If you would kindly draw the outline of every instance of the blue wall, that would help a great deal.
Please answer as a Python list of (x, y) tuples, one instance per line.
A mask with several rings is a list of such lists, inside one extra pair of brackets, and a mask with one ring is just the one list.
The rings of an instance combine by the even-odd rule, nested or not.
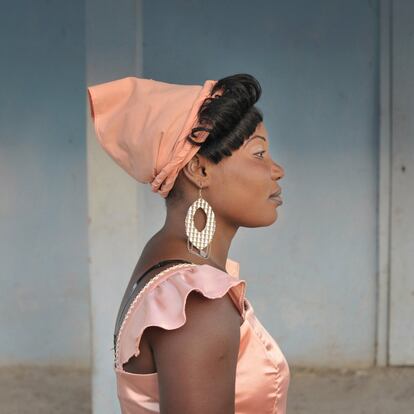
[(285, 168), (286, 176), (281, 181), (284, 203), (279, 209), (279, 220), (268, 229), (241, 229), (235, 239), (229, 256), (241, 263), (241, 276), (248, 281), (247, 294), (259, 317), (278, 342), (290, 362), (299, 365), (371, 365), (375, 356), (376, 250), (378, 128), (378, 7), (376, 1), (306, 0), (253, 2), (249, 1), (227, 2), (213, 0), (208, 2), (196, 1), (164, 2), (161, 14), (158, 2), (144, 1), (144, 75), (149, 78), (178, 83), (201, 83), (206, 79), (217, 79), (234, 73), (247, 72), (257, 77), (264, 90), (258, 105), (264, 112), (266, 125), (271, 137), (272, 157)]
[(88, 365), (90, 356), (87, 221), (85, 121), (85, 67), (84, 2), (76, 0), (68, 2), (39, 0), (35, 2), (3, 0), (0, 16), (1, 83), (0, 94), (0, 184), (1, 189), (0, 218), (0, 325), (3, 329), (0, 344), (0, 359), (1, 364), (33, 362), (43, 363), (60, 362), (68, 364)]
[[(286, 177), (280, 181), (284, 199), (277, 222), (269, 228), (241, 229), (235, 239), (229, 257), (241, 263), (240, 275), (248, 281), (247, 294), (258, 316), (278, 342), (292, 365), (371, 365), (375, 354), (376, 252), (378, 120), (378, 10), (377, 1), (303, 0), (247, 2), (223, 2), (163, 1), (161, 14), (159, 2), (144, 1), (142, 14), (129, 3), (125, 6), (143, 27), (143, 76), (176, 83), (199, 83), (239, 72), (253, 73), (263, 85), (263, 96), (259, 102), (271, 140), (272, 157), (285, 167)], [(125, 39), (119, 35), (107, 49), (115, 26), (121, 29), (125, 14), (110, 14), (111, 6), (102, 11), (96, 1), (90, 7), (90, 28), (105, 28), (102, 35), (85, 40), (85, 2), (9, 1), (3, 2), (0, 17), (0, 46), (2, 53), (0, 100), (0, 181), (2, 192), (0, 207), (0, 323), (5, 334), (0, 344), (0, 362), (56, 362), (87, 364), (90, 356), (87, 209), (85, 74), (87, 65), (92, 83), (135, 74), (124, 69), (141, 67), (140, 39), (129, 59), (127, 54), (135, 28), (128, 19)], [(139, 187), (138, 198), (144, 208), (157, 205), (161, 213), (164, 206), (156, 195)], [(163, 221), (156, 209), (139, 234), (151, 234)], [(85, 43), (91, 51), (99, 51), (89, 63), (85, 60)], [(108, 370), (112, 353), (108, 348)]]

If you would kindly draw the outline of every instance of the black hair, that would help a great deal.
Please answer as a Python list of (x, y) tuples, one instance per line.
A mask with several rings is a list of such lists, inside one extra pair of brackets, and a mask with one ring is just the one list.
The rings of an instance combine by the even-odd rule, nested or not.
[[(214, 97), (210, 96), (203, 101), (197, 114), (199, 127), (193, 128), (187, 138), (190, 142), (201, 147), (196, 153), (217, 164), (225, 157), (231, 156), (232, 152), (240, 148), (245, 140), (252, 135), (259, 123), (263, 121), (263, 113), (255, 105), (261, 96), (262, 90), (258, 80), (251, 75), (242, 73), (225, 77), (217, 81), (209, 95), (213, 95), (217, 92), (222, 95)], [(175, 184), (167, 196), (165, 201), (180, 198)], [(197, 132), (204, 130), (209, 132), (207, 139), (201, 143), (197, 142)]]

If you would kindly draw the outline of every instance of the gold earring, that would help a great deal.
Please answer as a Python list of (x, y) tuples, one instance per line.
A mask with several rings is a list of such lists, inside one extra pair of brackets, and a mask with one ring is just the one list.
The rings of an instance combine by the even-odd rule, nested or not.
[[(209, 203), (204, 199), (202, 198), (201, 191), (201, 186), (199, 189), (199, 198), (193, 202), (193, 203), (189, 208), (186, 215), (185, 224), (187, 237), (187, 247), (190, 253), (192, 253), (204, 258), (208, 258), (210, 253), (211, 247), (210, 243), (213, 237), (216, 227), (215, 215), (213, 210)], [(194, 219), (195, 214), (199, 207), (205, 212), (207, 219), (204, 229), (200, 232), (195, 226)], [(194, 246), (201, 252), (194, 251), (192, 246)]]

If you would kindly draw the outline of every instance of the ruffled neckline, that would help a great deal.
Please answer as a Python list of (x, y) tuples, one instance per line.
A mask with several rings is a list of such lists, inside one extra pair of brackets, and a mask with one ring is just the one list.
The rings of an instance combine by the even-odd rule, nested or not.
[[(155, 325), (167, 329), (174, 329), (185, 323), (185, 305), (188, 294), (193, 290), (199, 290), (205, 296), (211, 298), (222, 297), (228, 290), (239, 311), (245, 321), (246, 319), (245, 297), (246, 281), (239, 278), (239, 262), (227, 258), (226, 265), (226, 272), (208, 264), (180, 264), (172, 266), (162, 271), (147, 283), (134, 299), (130, 305), (118, 332), (115, 347), (115, 367), (122, 370), (122, 366), (132, 355), (139, 356), (138, 342), (141, 335), (146, 326)], [(120, 342), (123, 332), (127, 325), (142, 326), (137, 342), (136, 332), (126, 332), (125, 346), (121, 347)], [(172, 298), (169, 302), (169, 313), (165, 312), (164, 302), (154, 297), (165, 299), (168, 295)], [(134, 312), (137, 306), (142, 306), (141, 312)], [(209, 269), (205, 274), (202, 268)], [(142, 300), (144, 296), (150, 300)], [(171, 276), (170, 272), (176, 273)], [(168, 284), (163, 282), (168, 280)], [(161, 316), (160, 320), (156, 319)]]

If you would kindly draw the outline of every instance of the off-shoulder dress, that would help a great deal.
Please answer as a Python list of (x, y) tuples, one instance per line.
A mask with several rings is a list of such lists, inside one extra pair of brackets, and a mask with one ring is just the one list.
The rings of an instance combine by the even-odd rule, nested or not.
[(128, 307), (115, 340), (115, 358), (114, 369), (116, 377), (117, 392), (122, 414), (140, 414), (159, 413), (159, 399), (157, 373), (140, 374), (124, 371), (122, 367), (133, 355), (138, 356), (140, 352), (140, 339), (145, 329), (150, 326), (156, 326), (169, 330), (178, 328), (186, 323), (185, 305), (187, 297), (193, 289), (212, 299), (222, 297), (228, 293), (240, 312), (243, 322), (240, 327), (240, 345), (236, 372), (235, 395), (235, 414), (285, 414), (287, 407), (287, 397), (290, 378), (290, 371), (287, 361), (277, 343), (256, 317), (253, 306), (245, 296), (246, 281), (239, 277), (240, 264), (232, 259), (227, 259), (225, 272), (207, 264), (199, 265), (191, 263), (182, 263), (168, 267), (152, 278), (141, 290)]

